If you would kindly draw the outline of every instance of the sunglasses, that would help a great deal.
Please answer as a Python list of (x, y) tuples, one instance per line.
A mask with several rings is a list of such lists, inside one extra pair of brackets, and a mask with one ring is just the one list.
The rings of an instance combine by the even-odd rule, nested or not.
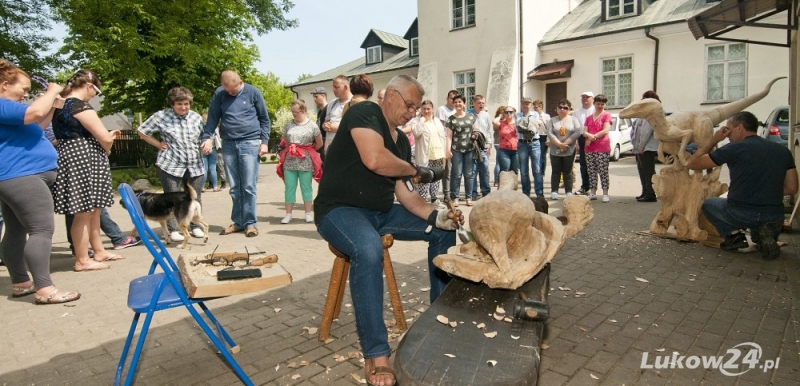
[(102, 91), (95, 85), (90, 83), (93, 88), (94, 88), (96, 92), (96, 96), (98, 96), (98, 97), (102, 95)]
[(571, 109), (567, 106), (558, 106), (558, 109), (563, 110), (568, 110)]
[(516, 112), (512, 111), (504, 111), (505, 114), (513, 114)]

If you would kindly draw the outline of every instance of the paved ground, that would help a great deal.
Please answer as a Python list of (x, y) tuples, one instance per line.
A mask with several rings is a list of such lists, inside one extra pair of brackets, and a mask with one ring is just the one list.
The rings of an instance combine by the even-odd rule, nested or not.
[[(611, 165), (612, 201), (607, 204), (595, 203), (595, 221), (568, 243), (553, 262), (550, 294), (551, 318), (546, 327), (539, 380), (539, 385), (586, 384), (675, 384), (800, 385), (800, 265), (797, 233), (782, 236), (789, 244), (778, 261), (765, 262), (756, 254), (727, 253), (716, 249), (634, 234), (647, 228), (659, 205), (638, 203), (632, 198), (640, 193), (634, 160), (629, 157)], [(281, 226), (283, 187), (271, 165), (262, 167), (259, 188), (259, 238), (249, 239), (240, 234), (218, 237), (217, 233), (229, 222), (230, 197), (224, 192), (204, 194), (204, 210), (213, 232), (207, 246), (192, 238), (191, 252), (209, 253), (218, 244), (220, 250), (242, 249), (243, 245), (279, 254), (281, 264), (293, 275), (294, 283), (274, 290), (212, 301), (209, 305), (243, 350), (235, 357), (256, 384), (346, 385), (356, 383), (350, 374), (364, 375), (360, 359), (335, 360), (336, 356), (358, 351), (353, 317), (347, 304), (332, 331), (333, 342), (325, 345), (304, 331), (304, 327), (318, 327), (332, 258), (313, 226), (299, 220)], [(123, 251), (127, 259), (113, 263), (112, 270), (90, 273), (74, 273), (63, 226), (57, 228), (51, 266), (57, 287), (82, 291), (83, 299), (68, 305), (34, 306), (32, 298), (12, 299), (7, 270), (0, 266), (0, 340), (4, 359), (0, 361), (0, 383), (11, 385), (110, 385), (132, 314), (125, 306), (128, 281), (145, 273), (151, 261), (141, 245)], [(157, 313), (137, 375), (137, 385), (215, 385), (237, 384), (237, 380), (183, 309), (178, 309)], [(408, 319), (414, 320), (427, 306), (424, 243), (396, 242), (391, 251)], [(719, 369), (641, 368), (643, 353), (647, 353), (646, 367), (664, 363), (664, 357), (721, 356), (739, 367), (726, 369), (728, 373), (746, 372), (738, 376), (726, 376)], [(751, 369), (730, 349), (750, 341), (761, 346), (761, 358), (749, 357), (755, 367)], [(125, 212), (118, 206), (111, 209), (112, 216), (125, 230), (132, 225)], [(761, 366), (779, 358), (777, 369), (764, 371)], [(552, 203), (551, 213), (559, 211), (559, 203)], [(693, 359), (679, 361), (685, 368)], [(742, 346), (744, 355), (754, 346)]]

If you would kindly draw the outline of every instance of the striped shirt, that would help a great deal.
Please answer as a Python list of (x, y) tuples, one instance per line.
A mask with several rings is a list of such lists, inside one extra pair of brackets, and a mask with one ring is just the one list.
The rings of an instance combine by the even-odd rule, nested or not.
[(166, 150), (159, 150), (155, 165), (165, 172), (176, 177), (183, 177), (187, 169), (191, 178), (205, 174), (200, 149), (200, 138), (205, 124), (201, 116), (193, 111), (182, 117), (177, 115), (172, 108), (168, 108), (151, 115), (137, 130), (145, 135), (152, 136), (155, 132), (160, 132), (161, 140), (169, 146)]

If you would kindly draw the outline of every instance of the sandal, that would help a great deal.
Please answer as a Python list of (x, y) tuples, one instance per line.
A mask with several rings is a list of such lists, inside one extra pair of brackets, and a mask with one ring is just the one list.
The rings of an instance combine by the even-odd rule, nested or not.
[(12, 296), (13, 298), (17, 298), (29, 295), (35, 293), (35, 288), (34, 284), (32, 284), (28, 287), (18, 286), (12, 285)]
[(244, 228), (238, 228), (235, 224), (231, 224), (224, 229), (220, 232), (220, 235), (225, 235), (235, 233), (244, 232)]
[(125, 257), (119, 254), (112, 254), (103, 259), (100, 259), (99, 256), (95, 256), (94, 260), (97, 262), (114, 261), (122, 260), (126, 258)]
[(213, 187), (213, 192), (219, 192), (221, 189), (219, 187), (215, 187), (214, 189)]
[(80, 293), (68, 291), (62, 291), (54, 288), (50, 295), (46, 297), (38, 295), (35, 295), (35, 304), (56, 304), (65, 303), (77, 300), (81, 297)]
[(247, 229), (246, 233), (246, 237), (254, 237), (258, 236), (259, 233), (257, 228), (254, 226), (248, 226)]
[(78, 264), (76, 261), (76, 265), (73, 266), (73, 270), (76, 272), (80, 272), (97, 271), (102, 270), (109, 269), (112, 267), (109, 265), (104, 263), (98, 262), (91, 262), (81, 269), (79, 269), (77, 265)]
[(377, 366), (371, 370), (367, 375), (367, 384), (371, 386), (376, 385), (369, 381), (369, 376), (374, 375), (391, 375), (393, 381), (391, 385), (396, 385), (396, 377), (395, 373), (392, 368), (384, 366)]

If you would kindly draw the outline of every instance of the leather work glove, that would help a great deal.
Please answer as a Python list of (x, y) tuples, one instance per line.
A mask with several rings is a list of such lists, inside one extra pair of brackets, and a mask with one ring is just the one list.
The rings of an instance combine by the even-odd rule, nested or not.
[(456, 209), (454, 212), (442, 210), (433, 210), (427, 220), (430, 229), (433, 226), (445, 230), (455, 230), (464, 224), (464, 216), (460, 210)]
[(413, 184), (431, 183), (440, 180), (444, 177), (444, 168), (429, 168), (425, 167), (415, 166), (416, 170), (415, 175), (403, 178), (409, 191), (413, 191)]

